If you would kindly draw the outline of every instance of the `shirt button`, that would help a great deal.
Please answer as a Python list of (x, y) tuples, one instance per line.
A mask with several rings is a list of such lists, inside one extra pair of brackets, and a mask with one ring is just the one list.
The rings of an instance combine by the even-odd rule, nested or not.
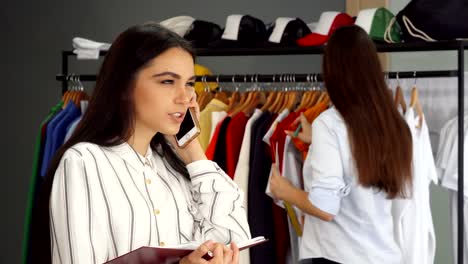
[(163, 247), (165, 246), (165, 243), (164, 242), (160, 242), (159, 245)]
[(146, 179), (146, 184), (151, 184), (151, 179)]
[(154, 212), (155, 215), (159, 215), (160, 214), (160, 210), (159, 209), (155, 209)]

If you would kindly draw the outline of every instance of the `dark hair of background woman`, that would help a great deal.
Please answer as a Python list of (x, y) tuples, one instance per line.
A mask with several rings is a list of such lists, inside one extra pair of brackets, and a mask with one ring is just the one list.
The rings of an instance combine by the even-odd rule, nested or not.
[[(51, 263), (51, 255), (49, 225), (49, 202), (54, 174), (65, 151), (72, 146), (80, 142), (88, 142), (103, 146), (115, 146), (127, 141), (133, 133), (135, 118), (135, 109), (133, 97), (133, 92), (135, 77), (140, 70), (147, 66), (150, 61), (170, 48), (178, 47), (188, 52), (195, 59), (191, 45), (177, 34), (155, 23), (148, 23), (132, 27), (121, 33), (113, 43), (104, 60), (99, 72), (94, 90), (90, 100), (88, 108), (79, 124), (69, 140), (59, 149), (49, 165), (45, 181), (40, 190), (38, 202), (33, 211), (31, 235), (31, 253), (27, 258), (33, 263)], [(152, 138), (150, 145), (152, 149), (160, 155), (165, 157), (175, 170), (179, 172), (188, 179), (188, 173), (184, 163), (179, 159), (165, 140), (163, 135), (159, 133)]]
[(323, 62), (323, 70), (325, 86), (332, 102), (343, 118), (347, 127), (351, 149), (354, 159), (360, 184), (366, 187), (373, 187), (388, 194), (388, 198), (407, 197), (412, 183), (412, 140), (411, 133), (407, 124), (396, 108), (386, 85), (375, 45), (364, 30), (357, 26), (338, 28), (330, 38), (326, 47)]

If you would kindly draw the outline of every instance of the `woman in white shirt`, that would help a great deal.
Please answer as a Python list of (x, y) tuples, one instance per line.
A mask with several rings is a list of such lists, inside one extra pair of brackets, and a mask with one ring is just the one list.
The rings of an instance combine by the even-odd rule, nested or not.
[(406, 123), (397, 110), (387, 89), (375, 46), (364, 30), (355, 25), (338, 29), (330, 38), (326, 47), (323, 62), (324, 82), (333, 106), (321, 114), (311, 125), (302, 120), (303, 133), (309, 136), (300, 135), (311, 143), (303, 170), (305, 190), (297, 189), (275, 171), (271, 181), (270, 189), (277, 198), (290, 202), (299, 208), (306, 214), (300, 248), (301, 263), (401, 263), (401, 251), (394, 239), (391, 209), (392, 199), (398, 197), (407, 197), (412, 180), (411, 168), (412, 154), (412, 141), (410, 131)]
[[(184, 148), (178, 148), (173, 137), (178, 131), (188, 107), (194, 107), (198, 110), (194, 88), (194, 54), (189, 43), (176, 34), (154, 22), (129, 28), (121, 34), (113, 43), (101, 67), (89, 106), (75, 132), (59, 151), (49, 168), (48, 180), (44, 188), (45, 198), (40, 209), (47, 217), (37, 224), (43, 224), (41, 231), (32, 235), (36, 252), (35, 260), (39, 263), (102, 263), (144, 246), (170, 246), (195, 241), (203, 243), (196, 251), (182, 259), (179, 263), (237, 263), (239, 250), (234, 243), (251, 238), (243, 204), (243, 193), (237, 186), (215, 163), (208, 161), (198, 141), (194, 140)], [(208, 262), (201, 258), (210, 250), (215, 256)], [(224, 245), (231, 243), (231, 249)]]

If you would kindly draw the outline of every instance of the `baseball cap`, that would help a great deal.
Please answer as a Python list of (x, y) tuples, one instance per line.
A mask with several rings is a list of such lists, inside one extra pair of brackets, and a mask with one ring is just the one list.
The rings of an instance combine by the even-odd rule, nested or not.
[(359, 26), (365, 30), (373, 40), (391, 42), (400, 42), (401, 35), (402, 33), (400, 25), (396, 22), (394, 14), (387, 9), (382, 7), (378, 8), (364, 9), (359, 12), (356, 20), (355, 24)]
[(252, 16), (248, 15), (229, 15), (227, 18), (225, 27), (222, 35), (220, 40), (215, 41), (209, 44), (210, 47), (258, 47), (265, 46), (268, 38), (268, 34), (265, 23), (261, 20)]
[(207, 21), (199, 20), (195, 20), (191, 25), (184, 36), (185, 39), (190, 41), (194, 47), (207, 47), (209, 42), (210, 43), (220, 39), (223, 32), (220, 26), (214, 23)]
[(329, 36), (338, 28), (345, 26), (354, 24), (354, 19), (346, 13), (335, 12), (331, 11), (327, 11), (322, 13), (319, 19), (316, 29), (312, 33), (305, 36), (297, 40), (297, 44), (300, 46), (319, 46), (325, 44), (328, 40)]
[(270, 30), (270, 35), (268, 41), (272, 44), (277, 44), (281, 46), (297, 46), (296, 41), (306, 35), (311, 33), (311, 30), (305, 22), (299, 18), (280, 17), (276, 19), (273, 27)]
[(159, 22), (159, 24), (173, 31), (182, 37), (184, 36), (195, 20), (193, 17), (189, 16), (176, 16)]

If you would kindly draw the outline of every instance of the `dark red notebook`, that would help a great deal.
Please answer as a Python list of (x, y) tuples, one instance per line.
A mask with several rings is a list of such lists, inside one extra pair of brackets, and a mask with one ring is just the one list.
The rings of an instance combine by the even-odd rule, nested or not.
[[(192, 252), (197, 248), (198, 248), (199, 244), (189, 243), (191, 244), (186, 244), (178, 245), (174, 247), (142, 247), (114, 259), (105, 263), (110, 264), (122, 264), (126, 263), (145, 264), (158, 264), (175, 263), (184, 257)], [(268, 240), (261, 236), (249, 240), (238, 243), (239, 250), (242, 250), (248, 248), (267, 242)], [(206, 258), (210, 258), (207, 254)]]

